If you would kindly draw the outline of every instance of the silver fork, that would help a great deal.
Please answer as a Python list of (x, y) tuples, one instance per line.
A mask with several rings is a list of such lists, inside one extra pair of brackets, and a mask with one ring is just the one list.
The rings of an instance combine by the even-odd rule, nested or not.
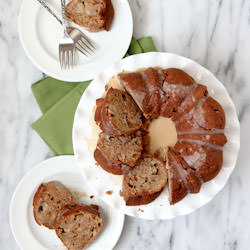
[[(92, 54), (96, 49), (96, 48), (89, 38), (80, 30), (75, 27), (69, 26), (67, 28), (67, 32), (72, 39), (74, 40), (76, 48), (83, 54), (86, 56), (88, 56)], [(62, 25), (63, 25), (63, 22), (44, 1), (45, 0), (37, 0), (51, 15), (55, 17), (58, 22)]]
[(69, 36), (67, 32), (67, 28), (65, 12), (65, 0), (61, 0), (62, 17), (63, 21), (62, 23), (64, 31), (64, 34), (62, 39), (60, 40), (59, 45), (59, 55), (60, 65), (62, 69), (72, 68), (75, 64), (75, 45), (73, 39)]

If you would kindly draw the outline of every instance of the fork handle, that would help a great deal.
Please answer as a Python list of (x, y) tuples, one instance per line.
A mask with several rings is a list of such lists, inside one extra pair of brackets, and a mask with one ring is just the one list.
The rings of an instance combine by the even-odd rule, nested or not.
[(47, 11), (55, 17), (58, 22), (62, 25), (62, 21), (61, 20), (52, 10), (53, 9), (49, 9), (51, 8), (42, 0), (37, 0)]
[(67, 21), (65, 11), (66, 13), (65, 8), (66, 10), (65, 3), (66, 5), (65, 0), (61, 0), (61, 4), (62, 18), (62, 23), (64, 31), (64, 35), (67, 36), (68, 36), (67, 29)]

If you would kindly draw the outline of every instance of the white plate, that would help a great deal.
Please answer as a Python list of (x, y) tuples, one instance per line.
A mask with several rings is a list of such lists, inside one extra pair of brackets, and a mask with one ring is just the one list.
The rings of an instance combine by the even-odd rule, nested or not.
[[(192, 212), (209, 202), (222, 189), (226, 183), (235, 166), (240, 144), (240, 127), (236, 112), (235, 107), (226, 90), (222, 83), (217, 80), (213, 74), (197, 63), (187, 58), (173, 54), (153, 52), (151, 53), (141, 54), (128, 57), (114, 64), (105, 70), (94, 79), (83, 95), (79, 103), (75, 116), (73, 128), (73, 139), (74, 151), (81, 171), (100, 198), (118, 210), (128, 215), (148, 219), (168, 219), (187, 214)], [(170, 206), (168, 200), (168, 195), (167, 186), (155, 201), (147, 205), (141, 206), (126, 206), (120, 194), (122, 178), (118, 176), (111, 175), (95, 165), (95, 161), (92, 155), (89, 154), (87, 142), (83, 138), (90, 138), (91, 134), (91, 128), (89, 121), (96, 99), (100, 97), (104, 92), (104, 87), (110, 77), (124, 70), (132, 71), (144, 67), (150, 67), (159, 66), (165, 68), (174, 67), (182, 69), (188, 73), (199, 83), (207, 85), (208, 89), (210, 95), (220, 102), (226, 114), (226, 126), (225, 131), (228, 141), (223, 150), (224, 159), (222, 168), (219, 174), (212, 180), (202, 185), (200, 192), (197, 194), (189, 194), (181, 201), (174, 205)], [(105, 190), (114, 190), (113, 196), (106, 195)]]
[[(17, 243), (22, 250), (61, 250), (65, 248), (57, 236), (54, 230), (50, 230), (45, 227), (37, 225), (33, 216), (33, 207), (32, 205), (33, 197), (38, 187), (42, 182), (46, 182), (52, 180), (57, 180), (61, 182), (73, 192), (77, 194), (78, 199), (85, 204), (97, 204), (100, 208), (103, 220), (103, 230), (93, 243), (87, 248), (90, 250), (112, 250), (119, 238), (122, 231), (124, 220), (124, 215), (107, 205), (99, 199), (96, 196), (92, 190), (87, 186), (86, 182), (79, 173), (79, 169), (73, 156), (59, 156), (47, 160), (39, 164), (26, 174), (20, 182), (17, 187), (12, 198), (10, 206), (10, 223), (12, 231)], [(91, 195), (95, 195), (93, 199), (88, 198)]]
[[(83, 29), (84, 33), (91, 39), (94, 41), (97, 46), (95, 54), (88, 58), (78, 52), (79, 62), (77, 67), (71, 70), (62, 71), (59, 64), (58, 57), (58, 43), (63, 34), (62, 27), (53, 16), (49, 13), (35, 0), (23, 0), (23, 2), (20, 10), (19, 23), (19, 33), (21, 42), (26, 53), (35, 66), (47, 74), (60, 80), (69, 81), (82, 81), (92, 79), (107, 66), (122, 58), (125, 54), (129, 46), (132, 37), (133, 25), (131, 11), (127, 0), (114, 0), (112, 1), (114, 8), (114, 17), (110, 32), (102, 31), (94, 33), (89, 32)], [(58, 16), (60, 17), (60, 1), (56, 0), (48, 0), (47, 2)]]

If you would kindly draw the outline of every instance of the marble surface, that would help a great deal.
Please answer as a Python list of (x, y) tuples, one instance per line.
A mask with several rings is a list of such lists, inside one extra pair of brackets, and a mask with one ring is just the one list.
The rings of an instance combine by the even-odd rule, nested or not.
[[(250, 201), (249, 197), (250, 189), (250, 135), (249, 131), (250, 115), (250, 1), (244, 0), (153, 0), (130, 0), (134, 21), (134, 36), (138, 38), (147, 35), (153, 36), (158, 50), (177, 53), (195, 60), (212, 71), (227, 88), (236, 106), (241, 126), (241, 148), (236, 168), (225, 188), (209, 204), (190, 215), (167, 221), (148, 221), (127, 217), (122, 235), (114, 250), (121, 250), (133, 249), (140, 250), (152, 249), (163, 250), (169, 249), (180, 250), (233, 250), (237, 249), (244, 250), (249, 249), (250, 241)], [(18, 38), (17, 24), (20, 1), (0, 1), (0, 82), (1, 86), (0, 97), (0, 212), (0, 250), (14, 250), (18, 248), (11, 233), (8, 220), (8, 210), (11, 196), (17, 184), (23, 175), (37, 163), (54, 155), (29, 125), (40, 116), (40, 111), (30, 90), (30, 83), (42, 78), (44, 74), (35, 68), (24, 53)]]

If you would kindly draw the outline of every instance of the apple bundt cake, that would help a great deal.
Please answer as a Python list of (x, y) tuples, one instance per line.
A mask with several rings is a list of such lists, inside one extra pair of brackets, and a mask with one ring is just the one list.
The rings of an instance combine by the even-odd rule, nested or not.
[[(105, 97), (97, 100), (97, 107), (95, 115), (95, 120), (103, 132), (99, 136), (98, 144), (94, 156), (99, 165), (109, 172), (124, 175), (122, 194), (127, 205), (137, 205), (149, 203), (158, 196), (166, 184), (168, 178), (169, 196), (170, 204), (174, 204), (182, 199), (189, 193), (198, 193), (202, 183), (210, 180), (218, 174), (222, 166), (223, 158), (223, 147), (227, 141), (224, 131), (226, 119), (224, 111), (220, 104), (210, 96), (205, 85), (196, 83), (194, 79), (182, 70), (174, 68), (164, 69), (148, 68), (141, 71), (119, 73), (117, 77), (121, 85), (126, 91), (110, 88)], [(175, 125), (178, 141), (173, 147), (169, 147), (165, 156), (166, 163), (162, 165), (158, 162), (163, 159), (156, 159), (157, 155), (148, 156), (144, 135), (147, 134), (147, 125), (153, 120), (160, 117), (171, 118)], [(150, 169), (153, 161), (158, 167), (159, 176), (152, 183)], [(156, 190), (157, 196), (151, 199), (144, 199), (142, 193), (147, 197), (152, 197), (152, 190)], [(168, 175), (163, 173), (162, 167), (167, 169)], [(133, 185), (129, 182), (133, 176)], [(142, 179), (148, 184), (141, 183)], [(152, 159), (147, 161), (144, 159)]]

